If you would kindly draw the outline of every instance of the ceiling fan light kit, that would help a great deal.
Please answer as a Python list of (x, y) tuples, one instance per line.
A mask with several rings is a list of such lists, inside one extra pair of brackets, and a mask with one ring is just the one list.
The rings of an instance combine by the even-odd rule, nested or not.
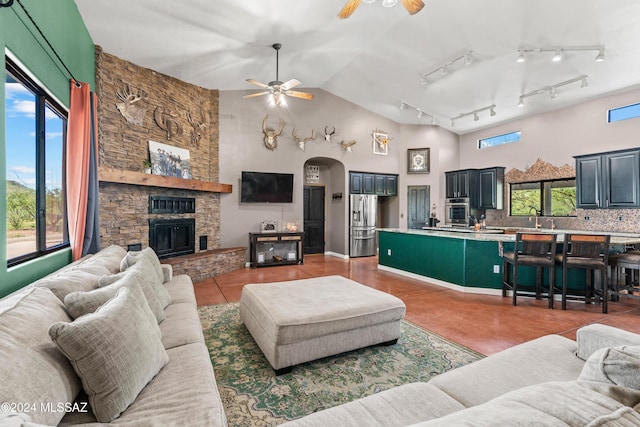
[(282, 46), (280, 43), (274, 43), (272, 46), (276, 53), (276, 79), (266, 84), (265, 84), (253, 79), (246, 79), (246, 81), (250, 83), (265, 89), (264, 91), (243, 96), (243, 98), (251, 98), (265, 95), (269, 95), (269, 102), (272, 106), (283, 107), (287, 106), (286, 96), (290, 96), (298, 98), (310, 100), (314, 98), (314, 95), (308, 93), (290, 90), (293, 88), (301, 84), (301, 82), (295, 79), (291, 79), (285, 82), (281, 82), (279, 79), (279, 51)]
[(588, 75), (582, 75), (553, 85), (547, 86), (542, 88), (519, 96), (518, 107), (524, 107), (525, 105), (524, 99), (532, 96), (537, 95), (544, 94), (548, 92), (551, 99), (555, 99), (558, 95), (557, 88), (578, 82), (581, 82), (581, 88), (584, 88), (588, 86)]
[(526, 62), (526, 54), (537, 53), (543, 53), (552, 52), (554, 53), (551, 59), (554, 62), (559, 62), (563, 60), (565, 53), (570, 52), (595, 51), (598, 53), (593, 59), (597, 62), (602, 62), (605, 58), (605, 46), (575, 46), (573, 47), (554, 47), (532, 48), (520, 48), (517, 52), (516, 62), (521, 63)]
[[(372, 3), (376, 0), (349, 0), (341, 10), (337, 16), (341, 19), (345, 19), (351, 16), (356, 9), (357, 9), (361, 2), (368, 3)], [(424, 7), (424, 2), (421, 0), (400, 0), (405, 8), (411, 16), (417, 13)], [(398, 0), (382, 0), (382, 6), (389, 8), (395, 6), (398, 2)]]

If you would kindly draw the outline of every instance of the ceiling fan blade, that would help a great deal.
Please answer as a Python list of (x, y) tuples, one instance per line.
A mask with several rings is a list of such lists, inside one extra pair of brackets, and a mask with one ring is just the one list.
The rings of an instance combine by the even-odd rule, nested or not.
[(252, 94), (242, 96), (244, 97), (242, 98), (252, 98), (265, 95), (272, 93), (271, 91), (263, 91), (265, 92), (260, 92)]
[(347, 3), (339, 13), (338, 16), (341, 19), (345, 19), (351, 16), (352, 14), (360, 4), (362, 0), (349, 0)]
[(409, 13), (409, 14), (413, 15), (419, 12), (424, 6), (424, 2), (421, 0), (401, 0), (401, 1), (403, 5)]
[(307, 93), (289, 90), (286, 90), (284, 93), (288, 96), (310, 100), (314, 98), (314, 95)]
[(281, 89), (286, 90), (290, 89), (297, 86), (301, 84), (301, 82), (295, 79), (291, 79), (281, 85), (280, 86)]
[(265, 88), (269, 87), (268, 85), (260, 82), (253, 79), (246, 79), (247, 82), (251, 83), (260, 87)]

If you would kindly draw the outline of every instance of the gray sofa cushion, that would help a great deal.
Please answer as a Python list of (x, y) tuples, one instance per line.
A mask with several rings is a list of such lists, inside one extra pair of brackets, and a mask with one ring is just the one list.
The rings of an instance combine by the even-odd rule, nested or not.
[(160, 283), (164, 282), (165, 275), (162, 268), (161, 264), (157, 255), (152, 248), (148, 247), (140, 251), (130, 251), (122, 258), (120, 267), (120, 271), (124, 271), (128, 268), (132, 266), (141, 259), (145, 259), (149, 262)]
[(513, 390), (535, 384), (551, 381), (575, 380), (581, 372), (584, 362), (575, 356), (576, 343), (570, 339), (557, 335), (548, 335), (510, 348), (468, 365), (447, 372), (432, 379), (430, 383), (441, 389), (467, 407), (478, 405)]
[(461, 404), (435, 387), (427, 383), (412, 383), (397, 387), (348, 403), (324, 410), (284, 424), (283, 427), (323, 427), (327, 426), (338, 427), (398, 427), (440, 417), (464, 409)]
[(201, 325), (197, 310), (191, 304), (185, 303), (174, 303), (165, 308), (166, 318), (159, 326), (162, 333), (162, 341), (165, 349), (173, 348), (179, 346), (192, 343), (200, 343), (204, 344), (204, 339)]
[(439, 426), (447, 427), (454, 426), (492, 427), (501, 426), (505, 427), (538, 425), (543, 426), (616, 426), (618, 427), (640, 425), (640, 414), (632, 409), (640, 402), (640, 391), (601, 383), (581, 381), (564, 381), (538, 384), (513, 391), (481, 405), (469, 408), (437, 419), (415, 424), (414, 426), (426, 427)]
[(67, 359), (56, 347), (49, 337), (48, 332), (49, 326), (56, 322), (70, 322), (71, 320), (62, 303), (48, 288), (33, 287), (0, 301), (0, 368), (0, 402), (31, 403), (37, 405), (36, 410), (27, 413), (32, 422), (50, 425), (57, 425), (64, 414), (60, 412), (40, 410), (40, 402), (72, 402), (81, 388), (80, 380)]
[(580, 328), (577, 332), (576, 336), (577, 348), (577, 356), (585, 361), (596, 351), (602, 348), (609, 347), (614, 347), (622, 345), (640, 346), (640, 334), (637, 334), (610, 326), (599, 324), (593, 324)]
[(169, 282), (164, 284), (164, 285), (170, 296), (172, 303), (188, 303), (195, 307), (197, 307), (196, 299), (192, 281), (190, 277), (186, 275), (177, 275)]
[(640, 391), (640, 346), (621, 346), (610, 348), (603, 348), (592, 354), (586, 362), (578, 379), (585, 381), (595, 381), (633, 388)]
[(157, 324), (149, 319), (149, 309), (142, 297), (138, 298), (128, 289), (124, 287), (119, 289), (115, 297), (102, 306), (95, 312), (81, 317), (70, 323), (59, 322), (52, 325), (49, 330), (49, 335), (71, 362), (76, 372), (82, 380), (83, 387), (88, 396), (94, 413), (98, 421), (109, 422), (118, 417), (135, 399), (140, 392), (168, 361), (168, 356), (161, 343)]

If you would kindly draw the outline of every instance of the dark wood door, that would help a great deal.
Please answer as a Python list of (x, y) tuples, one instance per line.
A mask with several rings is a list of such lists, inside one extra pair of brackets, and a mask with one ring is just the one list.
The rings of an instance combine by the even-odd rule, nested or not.
[(408, 228), (413, 229), (420, 229), (424, 226), (428, 225), (430, 213), (430, 186), (409, 186), (408, 189)]
[(324, 253), (325, 247), (325, 187), (321, 186), (304, 186), (304, 253), (309, 254)]

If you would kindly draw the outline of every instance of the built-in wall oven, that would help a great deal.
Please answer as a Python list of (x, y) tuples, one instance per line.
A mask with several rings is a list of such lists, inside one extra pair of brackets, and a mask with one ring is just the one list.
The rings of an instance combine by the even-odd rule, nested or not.
[(469, 198), (447, 198), (445, 206), (446, 212), (445, 223), (446, 225), (463, 226), (467, 226), (469, 223), (469, 216), (471, 215)]

